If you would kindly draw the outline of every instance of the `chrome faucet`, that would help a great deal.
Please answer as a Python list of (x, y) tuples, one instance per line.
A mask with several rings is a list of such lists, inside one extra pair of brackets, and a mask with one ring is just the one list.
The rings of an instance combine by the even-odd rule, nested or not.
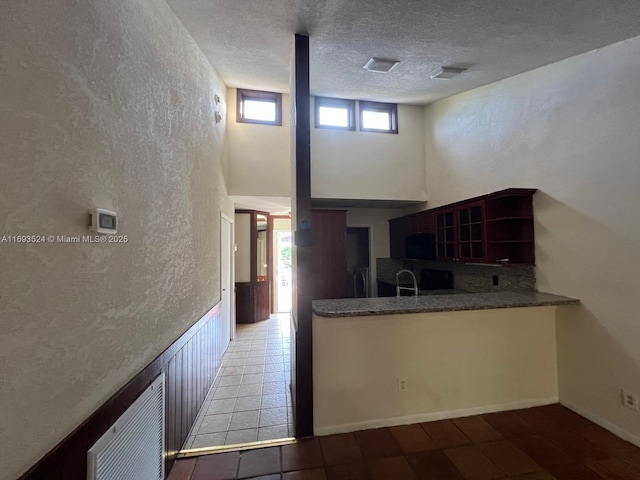
[[(418, 296), (418, 289), (416, 277), (412, 271), (407, 269), (403, 269), (396, 273), (396, 292), (398, 297), (402, 296), (401, 295), (401, 290), (413, 290), (414, 296)], [(413, 288), (407, 287), (401, 287), (399, 283), (399, 277), (401, 273), (406, 273), (410, 274), (413, 280)]]

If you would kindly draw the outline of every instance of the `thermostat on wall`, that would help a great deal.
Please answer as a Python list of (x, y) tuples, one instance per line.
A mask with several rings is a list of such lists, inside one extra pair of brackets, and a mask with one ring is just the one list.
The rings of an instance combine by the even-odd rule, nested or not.
[(117, 215), (115, 212), (103, 209), (97, 208), (89, 211), (91, 218), (91, 224), (89, 229), (98, 233), (111, 234), (117, 233)]

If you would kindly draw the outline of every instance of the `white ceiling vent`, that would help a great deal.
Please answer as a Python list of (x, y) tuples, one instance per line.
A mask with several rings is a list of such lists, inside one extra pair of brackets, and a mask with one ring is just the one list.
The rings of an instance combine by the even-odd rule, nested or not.
[(465, 68), (442, 66), (432, 72), (430, 76), (434, 79), (450, 79), (455, 77), (468, 70)]
[(363, 68), (371, 72), (382, 73), (386, 73), (390, 72), (393, 68), (399, 64), (400, 62), (396, 60), (375, 58), (371, 58), (364, 66)]

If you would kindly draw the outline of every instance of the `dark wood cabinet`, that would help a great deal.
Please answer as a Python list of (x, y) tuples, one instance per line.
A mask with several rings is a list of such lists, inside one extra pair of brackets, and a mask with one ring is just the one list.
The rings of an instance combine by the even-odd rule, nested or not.
[(435, 216), (428, 211), (424, 211), (416, 214), (416, 222), (417, 229), (416, 234), (429, 233), (435, 233)]
[(436, 214), (436, 258), (443, 260), (456, 260), (456, 244), (457, 240), (456, 229), (456, 212), (455, 208), (450, 210), (442, 210)]
[(406, 237), (415, 233), (435, 233), (435, 255), (438, 260), (486, 263), (504, 263), (535, 264), (535, 252), (532, 197), (536, 189), (508, 189), (403, 217), (389, 220), (391, 258), (404, 258), (406, 254)]
[(389, 220), (390, 250), (390, 258), (402, 258), (406, 257), (406, 237), (408, 236), (407, 229), (407, 222), (406, 218), (403, 217)]
[(486, 261), (485, 222), (485, 206), (483, 200), (462, 205), (455, 208), (440, 208), (435, 215), (436, 219), (436, 258), (442, 260), (481, 262)]
[(316, 238), (315, 244), (310, 248), (312, 280), (312, 299), (326, 299), (347, 298), (347, 270), (346, 237), (347, 228), (346, 211), (340, 210), (327, 210), (313, 209), (311, 216), (311, 222)]
[(429, 211), (425, 211), (403, 217), (389, 220), (390, 244), (390, 254), (391, 258), (404, 258), (407, 256), (406, 249), (406, 238), (411, 235), (427, 233), (435, 233), (435, 216)]
[(486, 261), (485, 220), (485, 207), (484, 202), (476, 202), (458, 208), (457, 213), (459, 239), (458, 244), (458, 259), (461, 261)]

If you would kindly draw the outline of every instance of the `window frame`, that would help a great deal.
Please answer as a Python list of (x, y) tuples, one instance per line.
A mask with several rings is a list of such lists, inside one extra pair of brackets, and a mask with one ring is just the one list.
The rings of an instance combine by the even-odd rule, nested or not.
[[(253, 90), (237, 88), (236, 109), (236, 123), (244, 123), (268, 125), (282, 126), (282, 93)], [(242, 105), (245, 100), (266, 101), (272, 102), (275, 104), (276, 114), (276, 119), (272, 121), (266, 120), (259, 120), (244, 118)]]
[[(398, 134), (399, 131), (398, 126), (398, 122), (397, 103), (388, 103), (368, 101), (359, 101), (359, 113), (360, 131), (367, 132)], [(363, 111), (371, 111), (388, 113), (390, 117), (390, 129), (385, 129), (365, 128), (363, 122)]]
[[(332, 129), (348, 131), (356, 131), (356, 101), (354, 100), (345, 99), (330, 97), (314, 96), (314, 116), (315, 120), (314, 124), (315, 128)], [(322, 106), (333, 108), (346, 108), (348, 112), (348, 126), (344, 127), (338, 126), (320, 124), (320, 117), (319, 110)]]

